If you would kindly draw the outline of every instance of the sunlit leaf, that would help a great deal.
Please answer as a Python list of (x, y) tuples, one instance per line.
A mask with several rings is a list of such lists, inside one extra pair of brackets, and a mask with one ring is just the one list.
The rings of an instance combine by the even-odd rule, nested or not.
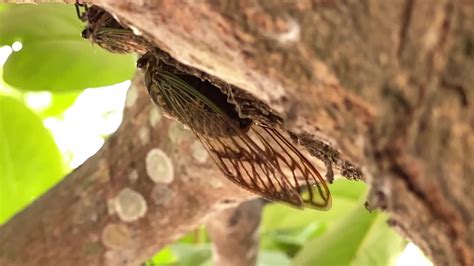
[(396, 258), (402, 250), (405, 244), (404, 240), (391, 229), (386, 223), (387, 217), (380, 213), (369, 213), (360, 201), (360, 204), (348, 212), (346, 216), (339, 220), (323, 235), (305, 244), (303, 248), (294, 259), (293, 264), (299, 266), (310, 265), (393, 265)]
[(0, 96), (0, 206), (0, 223), (2, 223), (36, 198), (60, 180), (64, 173), (61, 156), (48, 130), (43, 126), (42, 122), (36, 115), (20, 102), (12, 98), (4, 96)]
[(45, 117), (56, 116), (60, 115), (68, 108), (72, 105), (80, 94), (80, 92), (73, 91), (71, 92), (66, 92), (62, 93), (60, 92), (52, 93), (52, 95), (51, 104), (45, 109), (40, 112), (41, 117)]
[(260, 251), (258, 255), (257, 262), (257, 266), (274, 266), (272, 265), (279, 266), (287, 266), (291, 265), (291, 261), (284, 253), (275, 251)]
[(169, 265), (177, 263), (177, 259), (175, 255), (174, 255), (172, 251), (169, 247), (165, 247), (156, 254), (153, 258), (148, 261), (146, 265)]
[(360, 197), (366, 190), (366, 186), (364, 183), (345, 180), (337, 180), (330, 187), (331, 193), (333, 197), (333, 205), (331, 210), (327, 212), (316, 212), (310, 209), (301, 211), (281, 204), (271, 204), (265, 207), (261, 229), (263, 233), (277, 229), (282, 229), (295, 228), (303, 226), (307, 226), (312, 223), (317, 224), (321, 226), (325, 223), (334, 221), (336, 219), (345, 215), (348, 209), (352, 208), (358, 202)]
[(120, 55), (112, 54), (98, 47), (93, 47), (88, 41), (81, 38), (80, 33), (84, 26), (76, 17), (75, 9), (72, 5), (56, 4), (42, 4), (40, 5), (14, 5), (0, 13), (0, 45), (11, 45), (16, 41), (21, 42), (23, 46), (21, 50), (12, 54), (4, 65), (3, 77), (6, 82), (15, 87), (26, 90), (40, 90), (61, 91), (78, 90), (90, 87), (99, 87), (114, 84), (129, 79), (135, 71), (135, 55)]
[(180, 266), (194, 266), (203, 264), (211, 258), (211, 252), (212, 254), (211, 248), (209, 244), (199, 244), (195, 245), (189, 244), (175, 244), (170, 246), (173, 253), (178, 259)]

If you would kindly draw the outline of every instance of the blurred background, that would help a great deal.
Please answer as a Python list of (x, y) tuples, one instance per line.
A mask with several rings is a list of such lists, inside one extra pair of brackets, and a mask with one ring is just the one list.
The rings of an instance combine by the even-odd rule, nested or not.
[[(81, 38), (80, 33), (85, 25), (77, 19), (73, 5), (52, 4), (32, 5), (14, 5), (0, 4), (0, 136), (0, 226), (52, 187), (71, 171), (82, 163), (102, 146), (105, 139), (117, 129), (121, 122), (126, 93), (135, 70), (136, 56), (111, 54)], [(369, 213), (364, 207), (365, 197), (368, 189), (364, 183), (338, 179), (330, 188), (333, 196), (333, 207), (329, 212), (305, 211), (296, 210), (280, 204), (267, 204), (264, 208), (263, 219), (260, 229), (260, 250), (257, 265), (390, 265), (432, 265), (416, 246), (404, 240), (386, 224), (387, 216), (378, 212)], [(147, 263), (151, 265), (211, 265), (211, 245), (206, 230), (203, 226), (162, 250)]]

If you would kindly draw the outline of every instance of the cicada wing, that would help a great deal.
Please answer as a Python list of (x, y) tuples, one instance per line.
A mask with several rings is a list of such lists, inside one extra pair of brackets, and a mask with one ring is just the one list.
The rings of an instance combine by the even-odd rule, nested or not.
[[(242, 129), (221, 110), (202, 94), (171, 73), (160, 72), (159, 77), (154, 77), (156, 88), (156, 91), (150, 95), (159, 95), (177, 119), (191, 128), (208, 150), (213, 159), (228, 179), (242, 187), (269, 200), (283, 202), (297, 208), (309, 207), (322, 210), (329, 209), (331, 202), (330, 194), (324, 180), (314, 167), (277, 129), (262, 125), (252, 125), (248, 128)], [(211, 135), (195, 128), (201, 128), (203, 124), (217, 124), (225, 127), (226, 134)], [(305, 186), (309, 191), (303, 193)]]
[(261, 131), (257, 134), (261, 137), (261, 143), (264, 143), (270, 149), (272, 149), (278, 153), (278, 163), (282, 168), (287, 170), (285, 173), (287, 177), (295, 181), (299, 189), (298, 191), (303, 201), (303, 206), (322, 210), (326, 210), (331, 207), (332, 201), (329, 189), (325, 181), (319, 172), (315, 167), (284, 135), (281, 131), (281, 129), (260, 125), (253, 129), (257, 131)]
[(275, 153), (271, 150), (264, 150), (260, 148), (258, 144), (244, 133), (226, 138), (207, 138), (199, 135), (202, 142), (210, 153), (213, 159), (228, 179), (240, 186), (269, 200), (287, 203), (297, 208), (303, 208), (303, 202), (301, 198), (297, 187), (284, 173), (277, 163), (279, 154)]
[(258, 194), (267, 199), (286, 203), (298, 208), (312, 208), (325, 211), (331, 207), (331, 197), (328, 187), (316, 168), (280, 133), (278, 129), (265, 126), (254, 125), (247, 133), (237, 135), (227, 138), (206, 138), (200, 137), (219, 167), (229, 179), (249, 190)]
[(149, 43), (143, 38), (135, 35), (130, 29), (117, 28), (101, 27), (95, 30), (92, 34), (92, 41), (96, 43), (103, 48), (111, 52), (116, 53), (130, 53), (135, 52), (140, 54), (144, 54), (150, 47)]

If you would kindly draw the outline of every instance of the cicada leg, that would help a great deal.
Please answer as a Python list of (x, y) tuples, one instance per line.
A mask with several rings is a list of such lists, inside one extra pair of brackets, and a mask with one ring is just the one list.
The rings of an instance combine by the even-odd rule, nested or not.
[[(80, 3), (79, 0), (76, 0), (75, 5), (76, 10), (78, 18), (82, 21), (85, 22), (88, 20), (87, 17), (88, 8), (87, 4), (83, 3)], [(84, 7), (84, 12), (81, 12), (80, 8), (83, 7)]]

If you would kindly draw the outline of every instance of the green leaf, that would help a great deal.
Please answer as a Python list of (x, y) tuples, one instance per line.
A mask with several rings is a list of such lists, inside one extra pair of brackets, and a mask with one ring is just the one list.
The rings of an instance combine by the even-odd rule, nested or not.
[(257, 266), (274, 266), (272, 265), (279, 266), (289, 266), (291, 262), (290, 260), (284, 253), (275, 251), (260, 251), (258, 255), (257, 262)]
[(287, 255), (292, 256), (299, 251), (303, 244), (312, 239), (321, 235), (337, 221), (346, 215), (348, 210), (353, 208), (360, 203), (359, 198), (366, 193), (366, 185), (363, 183), (341, 179), (334, 182), (330, 187), (331, 192), (333, 199), (333, 205), (331, 210), (324, 212), (307, 209), (302, 211), (279, 204), (271, 204), (265, 207), (261, 228), (261, 245), (264, 249), (284, 251)]
[(65, 110), (69, 108), (74, 103), (77, 98), (81, 93), (80, 91), (74, 91), (70, 92), (56, 92), (51, 94), (51, 102), (48, 107), (44, 109), (39, 111), (39, 115), (44, 118), (46, 117), (59, 116), (63, 114)]
[(366, 185), (362, 182), (356, 182), (341, 179), (336, 181), (330, 186), (331, 194), (333, 198), (332, 208), (328, 211), (324, 212), (310, 209), (300, 210), (296, 209), (280, 204), (271, 204), (265, 207), (262, 222), (261, 229), (262, 233), (273, 230), (280, 229), (284, 229), (301, 227), (305, 227), (312, 223), (323, 227), (325, 223), (331, 222), (343, 216), (347, 213), (347, 210), (352, 208), (354, 204), (359, 203), (359, 199), (366, 191)]
[(15, 87), (26, 90), (38, 90), (61, 91), (79, 90), (90, 87), (99, 87), (118, 83), (131, 78), (135, 70), (135, 55), (119, 55), (110, 53), (97, 46), (92, 46), (90, 42), (81, 38), (80, 33), (84, 27), (83, 23), (77, 18), (73, 5), (55, 4), (41, 4), (39, 5), (13, 5), (0, 13), (0, 44), (9, 45), (16, 41), (20, 41), (23, 46), (21, 50), (12, 54), (4, 65), (4, 80), (9, 84)]
[(55, 184), (60, 180), (64, 173), (61, 155), (55, 143), (48, 130), (43, 126), (42, 122), (36, 115), (20, 102), (12, 98), (4, 96), (0, 96), (0, 224), (5, 221)]
[(393, 265), (397, 256), (402, 250), (405, 244), (404, 240), (391, 229), (386, 223), (387, 217), (380, 213), (369, 213), (363, 206), (362, 201), (345, 216), (341, 219), (323, 235), (305, 244), (303, 248), (294, 258), (293, 265), (303, 266), (304, 265), (389, 265)]
[(309, 239), (316, 235), (320, 234), (320, 232), (326, 228), (320, 227), (315, 223), (311, 223), (307, 225), (308, 226), (295, 228), (275, 230), (265, 235), (265, 237), (269, 238), (276, 242), (283, 244), (294, 245), (302, 245)]
[(177, 260), (172, 251), (169, 247), (165, 247), (156, 254), (151, 260), (146, 263), (146, 265), (167, 265), (176, 264)]
[(212, 253), (210, 244), (195, 244), (197, 245), (189, 244), (174, 244), (170, 246), (170, 247), (174, 254), (178, 259), (180, 266), (194, 266), (203, 264), (210, 259)]

